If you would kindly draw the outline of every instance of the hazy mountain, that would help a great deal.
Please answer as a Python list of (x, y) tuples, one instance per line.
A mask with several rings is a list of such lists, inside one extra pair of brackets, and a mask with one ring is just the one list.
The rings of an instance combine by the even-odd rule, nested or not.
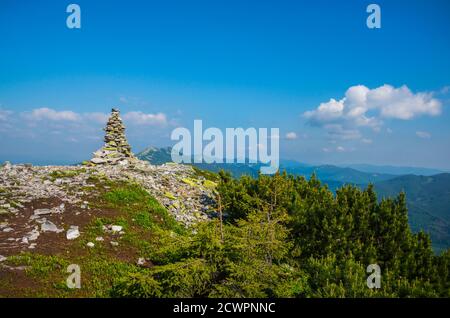
[[(376, 173), (369, 173), (350, 168), (344, 168), (332, 165), (321, 165), (317, 166), (309, 165), (290, 160), (281, 160), (280, 165), (280, 170), (297, 175), (303, 175), (309, 178), (314, 172), (321, 181), (332, 181), (333, 185), (339, 185), (347, 183), (362, 185), (392, 179), (395, 175)], [(217, 172), (223, 170), (230, 172), (235, 178), (244, 175), (257, 176), (260, 168), (262, 164), (252, 164), (238, 163), (232, 164), (222, 163), (224, 164), (216, 163), (211, 164), (201, 163), (194, 165), (202, 169)], [(142, 160), (146, 160), (157, 165), (172, 161), (170, 155), (171, 151), (171, 147), (162, 148), (150, 147), (137, 154), (137, 157)]]
[(344, 168), (332, 165), (307, 166), (305, 165), (299, 164), (296, 166), (291, 164), (290, 166), (286, 167), (281, 162), (280, 168), (290, 173), (298, 175), (304, 175), (309, 176), (314, 172), (320, 180), (324, 180), (335, 181), (344, 183), (359, 184), (363, 185), (366, 184), (378, 182), (391, 179), (395, 177), (395, 175), (384, 174), (376, 173), (369, 173), (360, 171), (350, 168)]
[(374, 184), (379, 197), (393, 196), (404, 190), (407, 196), (407, 201), (409, 212), (409, 219), (412, 229), (416, 231), (423, 229), (431, 235), (434, 247), (438, 250), (450, 246), (450, 173), (444, 173), (431, 176), (425, 176), (407, 175)]
[(136, 155), (139, 159), (147, 161), (155, 165), (160, 165), (172, 161), (171, 156), (171, 147), (160, 148), (154, 147), (148, 147)]
[(437, 169), (418, 167), (397, 166), (381, 165), (357, 164), (350, 164), (348, 165), (342, 165), (342, 167), (346, 167), (355, 169), (363, 172), (374, 173), (388, 174), (395, 175), (406, 175), (410, 174), (417, 175), (430, 176), (445, 172)]

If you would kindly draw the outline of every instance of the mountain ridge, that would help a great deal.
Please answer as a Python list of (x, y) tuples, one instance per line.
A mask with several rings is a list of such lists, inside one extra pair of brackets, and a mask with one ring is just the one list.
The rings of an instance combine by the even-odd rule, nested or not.
[[(328, 188), (334, 192), (339, 188), (347, 184), (355, 185), (363, 189), (370, 183), (373, 184), (380, 200), (384, 197), (396, 197), (401, 191), (405, 191), (407, 195), (407, 202), (409, 213), (409, 223), (414, 231), (424, 230), (430, 234), (435, 250), (439, 251), (450, 246), (450, 174), (436, 169), (413, 167), (378, 166), (366, 165), (359, 165), (367, 168), (370, 172), (361, 171), (354, 168), (357, 164), (344, 167), (330, 164), (316, 165), (305, 164), (292, 160), (280, 160), (280, 170), (295, 175), (302, 175), (308, 178), (314, 173), (321, 182), (328, 185)], [(231, 173), (233, 177), (237, 178), (243, 175), (248, 175), (256, 178), (261, 164), (243, 164), (239, 163), (231, 164), (211, 164), (201, 163), (192, 165), (200, 169), (218, 173), (222, 169)], [(148, 161), (153, 164), (163, 164), (171, 161), (170, 153), (171, 147), (160, 148), (154, 147), (149, 147), (136, 155), (139, 159)], [(437, 170), (441, 173), (433, 175), (419, 175), (411, 173), (403, 175), (395, 175), (395, 171), (421, 172), (430, 173)], [(393, 173), (392, 174), (382, 173), (372, 170), (377, 167)]]

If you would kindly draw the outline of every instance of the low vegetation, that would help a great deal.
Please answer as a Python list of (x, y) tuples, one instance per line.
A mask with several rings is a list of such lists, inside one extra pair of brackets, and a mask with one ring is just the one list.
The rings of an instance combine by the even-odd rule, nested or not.
[[(27, 266), (25, 274), (36, 283), (26, 291), (35, 296), (88, 297), (450, 297), (450, 250), (434, 256), (429, 236), (424, 233), (412, 234), (408, 224), (405, 194), (401, 193), (395, 198), (378, 200), (372, 186), (364, 190), (351, 186), (345, 186), (333, 193), (313, 176), (309, 179), (282, 174), (234, 179), (222, 172), (214, 177), (206, 177), (217, 192), (219, 217), (190, 229), (180, 226), (157, 201), (138, 185), (133, 183), (109, 183), (103, 188), (95, 207), (117, 211), (116, 215), (108, 218), (96, 218), (82, 231), (82, 235), (65, 254), (49, 256), (27, 253), (8, 259), (6, 263), (11, 266)], [(66, 266), (73, 263), (79, 264), (82, 272), (82, 288), (72, 290), (65, 287)], [(368, 289), (366, 268), (371, 263), (381, 267), (381, 288)], [(105, 233), (104, 227), (111, 224), (120, 225), (124, 234)], [(137, 265), (137, 259), (145, 259), (145, 264)], [(87, 242), (95, 242), (95, 247), (86, 247)], [(119, 246), (111, 246), (110, 241), (117, 241)], [(99, 236), (105, 239), (101, 242), (95, 240)]]

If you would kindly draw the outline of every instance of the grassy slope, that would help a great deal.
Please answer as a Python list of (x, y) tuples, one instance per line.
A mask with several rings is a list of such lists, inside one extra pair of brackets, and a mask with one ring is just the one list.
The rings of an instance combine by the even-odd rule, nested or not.
[[(88, 226), (81, 231), (81, 236), (70, 243), (66, 251), (55, 255), (45, 255), (27, 252), (9, 258), (5, 263), (10, 266), (27, 266), (26, 271), (15, 271), (8, 275), (0, 275), (0, 295), (4, 297), (109, 297), (115, 280), (131, 273), (143, 273), (170, 261), (170, 248), (188, 236), (187, 231), (173, 219), (159, 203), (144, 190), (137, 185), (129, 183), (113, 183), (104, 181), (96, 188), (101, 190), (95, 207), (116, 210), (116, 216), (108, 219), (104, 218), (94, 218)], [(70, 274), (66, 272), (69, 264), (78, 264), (81, 269), (81, 289), (70, 289), (66, 287), (66, 280)], [(103, 226), (109, 224), (122, 225), (125, 235), (107, 233), (103, 230)], [(148, 259), (147, 268), (135, 265), (139, 256)], [(89, 242), (94, 242), (96, 247), (90, 248), (85, 245)], [(98, 242), (94, 239), (100, 236), (104, 238), (104, 242)], [(110, 241), (118, 242), (119, 246), (111, 246)]]

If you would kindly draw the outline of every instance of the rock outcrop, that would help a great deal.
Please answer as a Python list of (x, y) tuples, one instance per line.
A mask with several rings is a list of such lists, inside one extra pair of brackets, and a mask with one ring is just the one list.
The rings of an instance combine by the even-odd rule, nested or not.
[(125, 127), (120, 116), (119, 110), (113, 108), (112, 110), (106, 126), (104, 129), (106, 133), (104, 139), (105, 144), (102, 148), (93, 153), (94, 157), (90, 161), (90, 163), (95, 165), (102, 164), (119, 164), (126, 165), (131, 161), (135, 161), (136, 159), (126, 138), (125, 133)]

